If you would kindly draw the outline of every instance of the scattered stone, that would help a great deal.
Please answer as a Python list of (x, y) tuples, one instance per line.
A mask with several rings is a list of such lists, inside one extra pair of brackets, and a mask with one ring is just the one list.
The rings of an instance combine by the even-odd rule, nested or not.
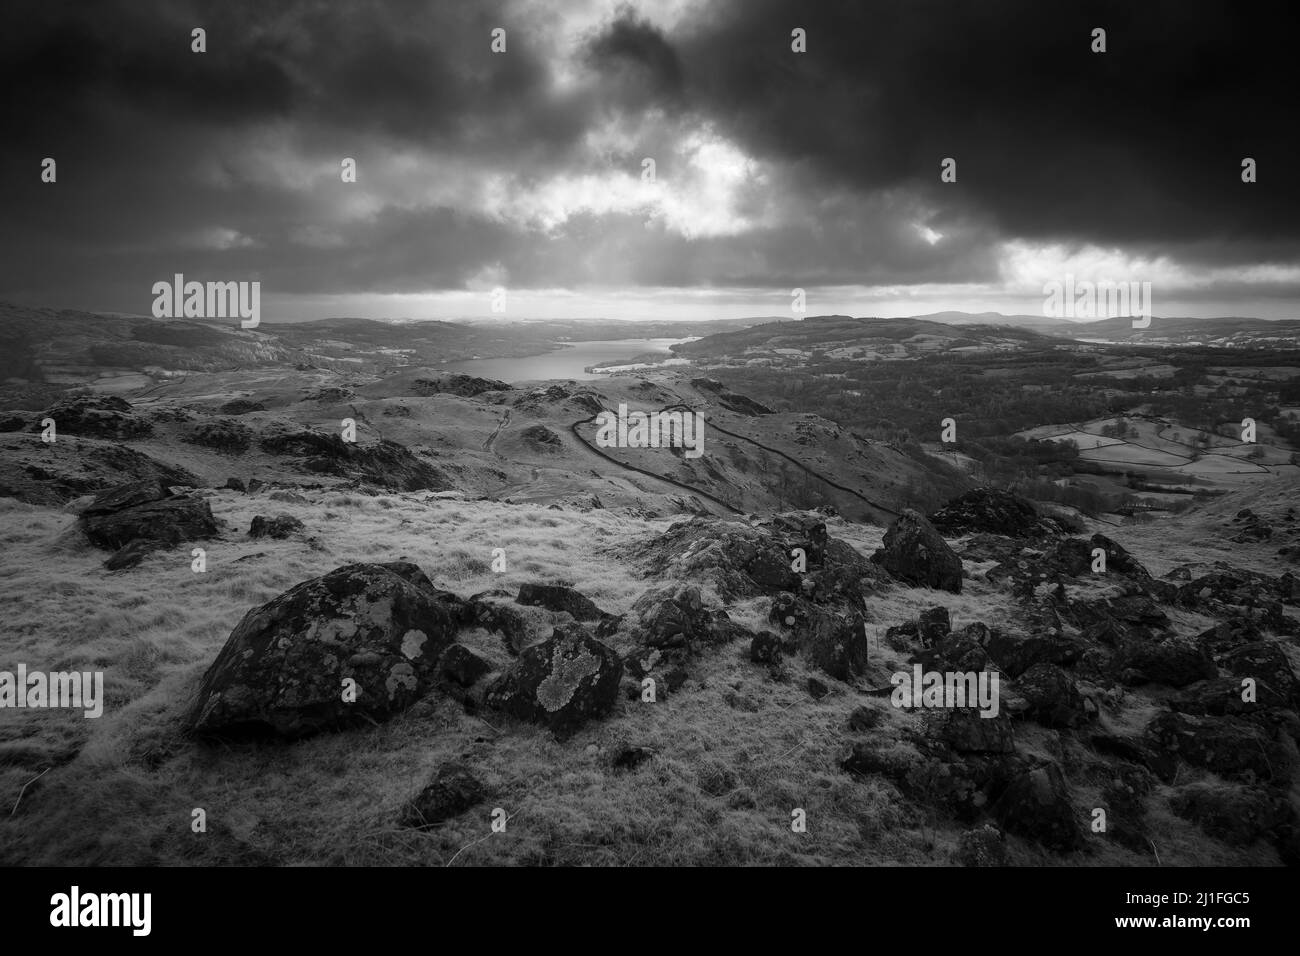
[(462, 763), (452, 762), (441, 766), (430, 783), (405, 806), (398, 817), (401, 826), (418, 829), (429, 829), (456, 817), (487, 799), (487, 790), (481, 781)]
[(299, 519), (287, 514), (280, 514), (269, 518), (262, 515), (254, 516), (249, 527), (248, 536), (255, 539), (265, 537), (276, 539), (285, 539), (294, 533), (304, 531), (304, 525)]

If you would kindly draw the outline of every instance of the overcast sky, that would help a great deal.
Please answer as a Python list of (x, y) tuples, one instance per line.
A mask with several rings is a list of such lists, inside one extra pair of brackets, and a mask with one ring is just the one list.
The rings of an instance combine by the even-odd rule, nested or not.
[[(0, 175), (0, 300), (148, 314), (153, 283), (179, 272), (194, 280), (260, 279), (264, 321), (336, 315), (490, 317), (490, 289), (506, 287), (509, 315), (686, 318), (790, 314), (791, 288), (806, 288), (809, 314), (902, 315), (953, 309), (1040, 313), (1047, 280), (1151, 281), (1155, 314), (1300, 317), (1300, 181), (1295, 39), (1268, 5), (1155, 0), (1110, 3), (982, 0), (861, 2), (527, 0), (511, 2), (27, 2), (6, 3), (0, 55), (4, 94)], [(192, 28), (207, 29), (207, 53), (191, 53)], [(1257, 160), (1258, 182), (1241, 182), (1242, 158)], [(43, 158), (57, 160), (57, 183), (40, 182)], [(357, 183), (341, 182), (342, 158), (357, 160)], [(1106, 28), (1107, 53), (1090, 52), (1094, 27)], [(940, 182), (941, 161), (956, 159), (957, 182)], [(806, 30), (807, 53), (791, 51), (792, 29)], [(506, 30), (506, 53), (492, 53), (492, 29)], [(643, 182), (643, 159), (655, 160), (656, 183)]]

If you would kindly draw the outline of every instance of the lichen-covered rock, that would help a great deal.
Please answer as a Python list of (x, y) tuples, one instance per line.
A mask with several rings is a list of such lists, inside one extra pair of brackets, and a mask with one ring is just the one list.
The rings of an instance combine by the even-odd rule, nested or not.
[[(699, 517), (675, 523), (661, 535), (627, 546), (625, 556), (644, 565), (652, 575), (709, 587), (726, 601), (782, 591), (800, 591), (804, 580), (811, 579), (812, 596), (823, 602), (860, 595), (863, 587), (884, 579), (884, 573), (845, 542), (827, 536), (824, 517), (809, 513), (778, 515), (760, 527), (733, 520)], [(793, 570), (793, 549), (802, 548), (808, 565), (804, 574)]]
[(704, 609), (699, 589), (693, 586), (653, 588), (641, 595), (632, 605), (632, 614), (643, 636), (643, 643), (655, 647), (676, 647), (689, 648), (705, 637), (711, 619)]
[[(452, 596), (435, 589), (415, 564), (399, 563), (348, 565), (300, 584), (245, 615), (206, 674), (185, 723), (189, 730), (202, 735), (275, 734), (292, 738), (351, 723), (362, 716), (382, 720), (410, 706), (433, 686), (441, 653), (455, 637), (460, 610)], [(347, 680), (355, 684), (355, 701), (347, 700)]]
[(515, 717), (544, 725), (560, 736), (568, 735), (589, 720), (606, 714), (615, 706), (623, 670), (623, 664), (613, 649), (589, 636), (579, 625), (556, 628), (551, 638), (525, 649), (514, 664), (490, 689), (487, 696), (488, 704)]
[(440, 767), (431, 782), (404, 806), (399, 816), (400, 826), (418, 829), (431, 828), (465, 812), (485, 800), (487, 796), (487, 788), (463, 763), (451, 762)]
[(1054, 762), (1029, 770), (1012, 780), (991, 808), (994, 816), (1006, 830), (1036, 841), (1057, 852), (1066, 852), (1082, 848), (1084, 836), (1070, 799), (1069, 790), (1060, 768)]
[(928, 521), (916, 511), (908, 509), (890, 525), (883, 538), (883, 547), (875, 552), (873, 559), (882, 565), (895, 578), (914, 585), (960, 593), (962, 585), (962, 564), (960, 559)]

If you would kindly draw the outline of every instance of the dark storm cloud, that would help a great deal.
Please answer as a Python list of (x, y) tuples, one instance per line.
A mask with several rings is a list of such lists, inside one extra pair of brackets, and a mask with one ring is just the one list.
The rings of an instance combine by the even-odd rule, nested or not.
[[(796, 0), (739, 0), (717, 9), (679, 43), (694, 107), (712, 116), (757, 155), (810, 162), (830, 181), (865, 191), (904, 186), (932, 197), (942, 208), (983, 215), (1008, 237), (1128, 244), (1190, 243), (1208, 238), (1270, 240), (1293, 256), (1300, 233), (1300, 179), (1294, 173), (1298, 156), (1293, 41), (1284, 6), (1174, 0), (1070, 4), (1020, 0), (803, 3)], [(1240, 181), (1240, 162), (1249, 155), (1259, 162), (1260, 182), (1248, 187)], [(944, 156), (958, 159), (958, 183), (939, 184), (939, 163)], [(790, 28), (808, 30), (808, 54), (789, 56)], [(1107, 29), (1107, 53), (1090, 52), (1092, 28)]]
[[(802, 285), (996, 282), (999, 242), (1012, 239), (1122, 247), (1127, 254), (1206, 267), (1300, 260), (1300, 211), (1290, 35), (1269, 7), (1208, 3), (1047, 3), (1030, 0), (849, 2), (754, 0), (702, 4), (665, 31), (632, 5), (614, 11), (559, 47), (552, 26), (574, 10), (565, 4), (116, 1), (91, 4), (12, 4), (0, 45), (5, 147), (0, 154), (0, 294), (140, 311), (151, 282), (174, 271), (261, 277), (279, 292), (397, 292), (466, 287), (498, 271), (518, 286), (649, 285), (776, 287)], [(675, 230), (620, 209), (598, 214), (582, 207), (548, 228), (486, 205), (455, 178), (465, 169), (493, 172), (526, 191), (560, 177), (638, 172), (641, 156), (658, 156), (667, 189), (674, 184), (673, 149), (700, 128), (716, 131), (762, 167), (764, 177), (734, 198), (753, 223), (730, 232)], [(342, 216), (337, 170), (340, 156), (359, 156), (361, 196), (373, 189), (375, 210)], [(417, 163), (409, 179), (378, 182), (394, 154)], [(49, 188), (37, 180), (42, 156), (59, 159), (59, 183)], [(958, 161), (958, 183), (939, 183), (939, 162), (949, 155)], [(489, 31), (508, 28), (508, 55), (490, 53)], [(1240, 183), (1241, 157), (1258, 159), (1260, 182)], [(208, 54), (189, 52), (192, 27), (207, 29)], [(1108, 53), (1088, 51), (1094, 26), (1108, 29)], [(808, 53), (790, 52), (790, 29), (808, 30)], [(429, 201), (422, 187), (446, 179), (448, 190)], [(921, 239), (922, 224), (944, 235), (936, 245)], [(621, 132), (590, 145), (613, 122)]]

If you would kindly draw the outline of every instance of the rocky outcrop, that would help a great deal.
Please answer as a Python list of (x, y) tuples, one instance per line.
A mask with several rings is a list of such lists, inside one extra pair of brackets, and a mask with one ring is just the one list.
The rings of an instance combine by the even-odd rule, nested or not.
[(967, 492), (950, 501), (928, 517), (929, 522), (944, 536), (955, 537), (976, 532), (986, 532), (1017, 538), (1056, 533), (1056, 526), (1040, 516), (1036, 508), (1028, 501), (1008, 491), (989, 487), (982, 487)]
[(76, 396), (61, 400), (42, 412), (29, 428), (40, 429), (39, 421), (45, 418), (53, 419), (58, 433), (103, 439), (128, 440), (146, 437), (152, 433), (153, 427), (149, 421), (132, 412), (132, 405), (117, 396)]
[[(701, 517), (678, 522), (658, 537), (626, 549), (625, 556), (644, 565), (649, 574), (712, 587), (725, 601), (796, 590), (822, 602), (860, 601), (862, 593), (885, 580), (884, 573), (845, 542), (828, 536), (824, 516), (807, 512), (778, 515), (764, 525), (754, 526), (737, 521)], [(796, 549), (803, 549), (806, 571), (796, 572)]]
[(194, 426), (185, 437), (185, 441), (214, 449), (227, 454), (240, 454), (248, 450), (252, 443), (253, 433), (247, 426), (235, 421), (219, 419), (201, 422)]
[(217, 535), (219, 531), (207, 500), (174, 492), (158, 478), (124, 484), (102, 493), (80, 512), (78, 525), (95, 546), (118, 553), (113, 561), (114, 568), (129, 567), (152, 551), (189, 541), (202, 540)]
[(264, 437), (259, 446), (269, 454), (299, 456), (302, 469), (315, 473), (351, 479), (391, 491), (448, 490), (454, 487), (453, 482), (439, 469), (418, 458), (400, 443), (384, 440), (369, 444), (344, 442), (340, 436), (307, 431), (300, 431)]

